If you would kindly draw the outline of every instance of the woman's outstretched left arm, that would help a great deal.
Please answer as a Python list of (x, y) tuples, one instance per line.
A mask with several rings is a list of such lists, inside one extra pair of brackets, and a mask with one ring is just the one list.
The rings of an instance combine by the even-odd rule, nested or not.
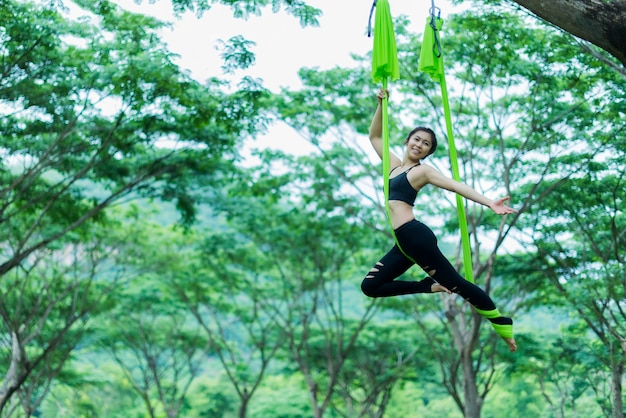
[(504, 202), (508, 201), (510, 197), (505, 197), (494, 200), (489, 199), (468, 185), (459, 182), (445, 176), (430, 166), (424, 166), (424, 169), (427, 182), (437, 187), (457, 193), (465, 198), (488, 207), (498, 214), (503, 215), (518, 212), (518, 211), (505, 205)]

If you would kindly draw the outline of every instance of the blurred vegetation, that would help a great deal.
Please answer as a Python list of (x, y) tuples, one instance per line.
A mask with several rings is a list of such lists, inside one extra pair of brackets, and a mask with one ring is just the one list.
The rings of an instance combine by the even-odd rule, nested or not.
[[(490, 197), (509, 195), (520, 214), (499, 218), (472, 203), (467, 204), (476, 282), (490, 293), (503, 313), (515, 318), (518, 352), (511, 354), (486, 322), (455, 296), (425, 294), (381, 300), (368, 299), (359, 291), (362, 278), (393, 243), (382, 203), (380, 165), (368, 148), (367, 131), (376, 103), (368, 56), (355, 58), (355, 68), (301, 69), (302, 88), (273, 93), (247, 77), (235, 85), (216, 78), (199, 84), (177, 66), (157, 35), (162, 21), (124, 11), (108, 1), (76, 1), (85, 14), (70, 19), (61, 3), (6, 0), (0, 4), (0, 149), (2, 153), (0, 199), (0, 417), (421, 417), (623, 417), (626, 325), (625, 215), (626, 79), (570, 36), (497, 4), (469, 10), (446, 20), (444, 41), (461, 174), (465, 182)], [(396, 18), (402, 79), (393, 84), (390, 104), (393, 152), (402, 153), (402, 134), (417, 124), (444, 132), (439, 86), (416, 69), (421, 35), (409, 31), (406, 17)], [(426, 187), (418, 196), (415, 213), (436, 231), (442, 248), (461, 270), (454, 195)], [(319, 11), (301, 2), (256, 1), (228, 3), (236, 15), (283, 9), (305, 24), (315, 24)], [(315, 151), (298, 157), (276, 149), (255, 149), (255, 139), (277, 122), (291, 126), (294, 138), (276, 138), (276, 142), (303, 140)], [(245, 40), (237, 38), (224, 48), (225, 67), (231, 75), (254, 62)], [(426, 162), (449, 174), (444, 133), (440, 150)], [(177, 2), (176, 7), (210, 13), (209, 2)], [(405, 278), (419, 281), (425, 274), (414, 267)], [(253, 153), (254, 163), (241, 155), (242, 144)]]

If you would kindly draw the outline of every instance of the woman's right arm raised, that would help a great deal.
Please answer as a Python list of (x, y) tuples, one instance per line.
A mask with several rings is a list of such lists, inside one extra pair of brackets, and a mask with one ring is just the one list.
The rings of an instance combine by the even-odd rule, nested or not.
[[(382, 160), (383, 154), (383, 142), (382, 135), (383, 137), (382, 126), (382, 100), (386, 97), (388, 97), (388, 92), (382, 89), (377, 93), (378, 105), (371, 123), (369, 131), (369, 136), (372, 146), (378, 155)], [(400, 160), (394, 155), (390, 153), (390, 159), (392, 168), (401, 164)]]
[(382, 153), (383, 149), (382, 128), (382, 105), (379, 92), (378, 101), (378, 105), (371, 123), (369, 130), (369, 138), (373, 147), (381, 159), (383, 155)]

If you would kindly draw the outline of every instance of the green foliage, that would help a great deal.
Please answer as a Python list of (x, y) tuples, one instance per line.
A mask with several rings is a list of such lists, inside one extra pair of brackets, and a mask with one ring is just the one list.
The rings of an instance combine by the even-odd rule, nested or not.
[(221, 41), (219, 45), (221, 52), (221, 56), (224, 61), (224, 64), (221, 69), (227, 74), (232, 73), (237, 69), (245, 69), (255, 64), (255, 55), (249, 50), (249, 47), (254, 46), (254, 42), (247, 40), (240, 36), (235, 36), (230, 39), (228, 43)]
[(112, 266), (122, 259), (112, 256), (119, 247), (124, 234), (111, 233), (112, 222), (104, 227), (93, 226), (83, 231), (85, 238), (82, 243), (74, 243), (72, 237), (56, 242), (57, 245), (28, 258), (22, 264), (22, 268), (13, 270), (11, 274), (4, 275), (0, 284), (0, 291), (3, 302), (0, 307), (2, 333), (5, 337), (0, 342), (0, 352), (3, 359), (0, 371), (5, 377), (4, 384), (7, 389), (0, 403), (0, 408), (13, 405), (9, 395), (18, 392), (22, 398), (24, 411), (37, 406), (46, 395), (52, 380), (68, 383), (77, 379), (73, 373), (63, 371), (63, 366), (72, 356), (72, 352), (81, 341), (88, 341), (93, 335), (89, 319), (108, 313), (114, 305), (115, 288), (124, 282), (121, 277), (122, 268)]
[(438, 372), (438, 367), (429, 356), (424, 356), (424, 347), (428, 347), (430, 343), (411, 321), (385, 320), (374, 318), (368, 326), (360, 334), (354, 348), (341, 371), (337, 382), (336, 399), (333, 409), (339, 411), (339, 415), (382, 415), (389, 407), (399, 390), (398, 386), (402, 386), (407, 382), (417, 381), (424, 382), (431, 380)]
[(260, 390), (250, 409), (250, 416), (272, 418), (297, 418), (312, 415), (310, 404), (306, 391), (306, 386), (300, 377), (293, 375), (282, 374), (267, 377), (266, 383)]
[[(573, 323), (555, 332), (547, 330), (542, 334), (536, 334), (525, 343), (525, 358), (521, 361), (515, 361), (509, 368), (510, 377), (507, 387), (518, 386), (523, 387), (524, 396), (515, 401), (516, 411), (534, 400), (536, 406), (545, 411), (539, 415), (560, 417), (568, 416), (569, 411), (576, 411), (587, 416), (599, 416), (609, 410), (601, 405), (609, 396), (606, 385), (608, 370), (601, 365), (599, 359), (608, 353), (601, 354), (597, 351), (601, 346), (594, 337), (590, 336), (586, 327), (581, 323)], [(497, 416), (495, 407), (492, 416)], [(532, 381), (527, 376), (533, 376)]]
[(233, 11), (234, 17), (245, 19), (252, 15), (260, 15), (262, 11), (265, 7), (271, 7), (272, 12), (277, 12), (284, 9), (288, 13), (299, 19), (301, 26), (318, 26), (318, 17), (321, 16), (322, 11), (309, 5), (305, 1), (295, 0), (172, 0), (172, 4), (176, 12), (192, 11), (199, 15), (209, 10), (214, 4), (223, 4), (230, 7)]
[(113, 304), (108, 298), (120, 276), (109, 264), (122, 263), (122, 256), (115, 254), (117, 231), (109, 241), (106, 228), (115, 228), (104, 215), (104, 210), (120, 200), (144, 197), (173, 201), (185, 225), (194, 222), (199, 188), (214, 180), (237, 159), (236, 145), (237, 137), (263, 129), (265, 117), (261, 115), (263, 88), (249, 79), (227, 95), (224, 83), (212, 79), (206, 86), (194, 81), (174, 64), (174, 57), (164, 47), (156, 33), (164, 26), (155, 19), (126, 12), (109, 1), (76, 1), (82, 9), (69, 17), (60, 5), (8, 0), (0, 4), (0, 147), (3, 157), (0, 167), (0, 214), (2, 247), (0, 262), (3, 351), (5, 376), (0, 397), (0, 410), (17, 405), (10, 397), (21, 390), (24, 411), (29, 415), (48, 390), (48, 382), (60, 373), (60, 369), (84, 334), (88, 319), (108, 311)]
[[(496, 6), (469, 10), (446, 21), (442, 38), (452, 89), (451, 102), (463, 179), (488, 195), (510, 195), (522, 214), (503, 220), (478, 208), (467, 211), (475, 248), (474, 268), (478, 284), (488, 288), (502, 311), (533, 314), (535, 306), (558, 306), (581, 313), (606, 312), (619, 319), (623, 315), (614, 311), (621, 303), (606, 293), (623, 296), (622, 284), (611, 280), (623, 276), (619, 267), (623, 245), (622, 207), (622, 167), (616, 162), (622, 158), (624, 133), (623, 96), (624, 79), (558, 31), (540, 27), (521, 14)], [(305, 87), (301, 92), (285, 92), (275, 104), (285, 119), (327, 157), (329, 167), (340, 166), (336, 173), (352, 170), (362, 175), (373, 170), (353, 170), (363, 158), (358, 141), (348, 141), (347, 124), (355, 131), (365, 133), (376, 102), (363, 96), (368, 70), (364, 64), (349, 75), (341, 69), (300, 71)], [(406, 20), (398, 19), (398, 46), (404, 77), (392, 86), (390, 106), (393, 137), (400, 137), (406, 123), (410, 126), (429, 124), (444, 132), (438, 86), (418, 71), (415, 56), (421, 42), (406, 30)], [(435, 214), (444, 217), (443, 231), (457, 234), (458, 224), (447, 204), (424, 188), (418, 200), (417, 215)], [(510, 356), (485, 343), (473, 359), (477, 381), (485, 382), (485, 394), (492, 389), (491, 373), (500, 378), (499, 369), (482, 358), (511, 360)], [(500, 259), (496, 254), (507, 235), (519, 237), (520, 253)], [(450, 367), (448, 381), (460, 382), (460, 368), (454, 368), (455, 353), (442, 350), (440, 362)], [(462, 304), (449, 304), (446, 313), (460, 324), (472, 323), (456, 316), (467, 308)], [(588, 324), (605, 336), (608, 329), (622, 331), (620, 326), (597, 326), (597, 315), (591, 315)], [(448, 386), (462, 408), (460, 384)], [(578, 277), (588, 285), (577, 290), (566, 284)], [(449, 340), (431, 338), (438, 347), (449, 347)], [(346, 185), (360, 191), (358, 182), (346, 177)], [(387, 303), (395, 309), (405, 309), (401, 300)], [(445, 167), (449, 164), (435, 156), (431, 163)], [(470, 335), (476, 328), (466, 327), (456, 335)], [(549, 257), (533, 252), (538, 243)], [(521, 335), (521, 342), (532, 342), (531, 336)], [(330, 146), (328, 136), (337, 138)], [(319, 195), (332, 188), (316, 190)], [(572, 231), (582, 231), (577, 238)], [(607, 345), (615, 344), (604, 337)]]
[[(387, 411), (383, 417), (388, 418), (392, 418), (397, 416), (408, 417), (413, 417), (436, 418), (441, 417), (460, 418), (464, 416), (458, 409), (451, 397), (443, 390), (439, 384), (434, 385), (418, 380), (414, 382), (408, 382), (398, 386), (394, 387), (394, 392), (389, 404)], [(423, 346), (421, 353), (428, 353), (429, 348)]]
[(481, 416), (484, 418), (497, 418), (503, 415), (518, 418), (524, 418), (529, 416), (544, 417), (550, 417), (554, 416), (546, 406), (543, 396), (539, 393), (535, 376), (527, 373), (522, 373), (513, 380), (504, 380), (494, 389), (489, 401), (483, 410)]
[(237, 399), (223, 379), (205, 379), (199, 379), (190, 389), (188, 397), (188, 405), (187, 409), (183, 414), (206, 418), (217, 418), (234, 416)]
[[(162, 47), (155, 32), (163, 25), (151, 18), (124, 12), (116, 7), (86, 2), (85, 7), (101, 16), (101, 28), (86, 21), (70, 21), (52, 9), (40, 8), (41, 13), (35, 13), (32, 5), (10, 2), (4, 6), (3, 54), (4, 64), (0, 95), (4, 110), (0, 123), (3, 151), (12, 159), (5, 161), (2, 171), (6, 202), (3, 217), (5, 223), (26, 209), (35, 216), (42, 212), (51, 217), (51, 221), (64, 220), (66, 227), (85, 221), (85, 214), (96, 213), (111, 201), (132, 192), (175, 200), (186, 222), (192, 220), (195, 213), (193, 191), (199, 179), (210, 177), (222, 164), (222, 158), (231, 156), (237, 135), (262, 128), (263, 122), (257, 117), (262, 89), (249, 81), (242, 90), (229, 95), (222, 93), (218, 82), (203, 86), (189, 79), (172, 61), (171, 54)], [(100, 196), (90, 196), (83, 187), (94, 183), (102, 187)], [(165, 140), (182, 144), (176, 152), (164, 144)], [(70, 211), (69, 206), (82, 209)]]
[[(357, 68), (301, 69), (304, 89), (271, 96), (256, 80), (245, 77), (235, 91), (217, 78), (201, 86), (179, 70), (156, 34), (164, 24), (148, 17), (126, 13), (110, 1), (77, 1), (92, 16), (71, 20), (58, 9), (10, 0), (0, 5), (1, 39), (0, 120), (2, 253), (0, 367), (5, 411), (19, 407), (25, 415), (127, 417), (151, 415), (229, 417), (244, 413), (257, 417), (336, 416), (461, 416), (464, 406), (475, 402), (484, 417), (567, 416), (609, 416), (619, 403), (610, 387), (623, 380), (624, 298), (624, 128), (625, 80), (562, 34), (495, 4), (447, 18), (443, 37), (463, 179), (488, 195), (511, 194), (522, 214), (503, 219), (469, 206), (477, 283), (487, 288), (502, 311), (514, 313), (520, 350), (513, 355), (505, 351), (499, 338), (455, 296), (422, 295), (371, 302), (357, 290), (364, 273), (392, 243), (382, 209), (378, 163), (370, 161), (365, 135), (376, 104), (366, 57), (356, 57)], [(401, 17), (397, 29), (403, 79), (392, 87), (390, 109), (394, 145), (413, 125), (429, 125), (444, 133), (438, 85), (416, 70), (420, 41)], [(309, 141), (316, 151), (299, 158), (276, 151), (258, 150), (259, 166), (236, 167), (238, 140), (267, 128), (267, 107)], [(306, 24), (315, 23), (320, 12), (302, 2), (176, 0), (175, 10), (202, 12), (217, 4), (229, 5), (237, 18), (283, 8)], [(456, 243), (458, 223), (450, 195), (423, 189), (415, 213), (429, 220), (450, 248)], [(237, 37), (222, 45), (225, 72), (254, 65), (253, 42)], [(174, 227), (161, 211), (158, 225), (144, 206), (153, 198), (171, 201), (187, 222), (185, 231)], [(445, 138), (440, 134), (441, 152), (426, 161), (447, 171)], [(138, 206), (113, 211), (113, 201), (146, 196)], [(467, 388), (476, 388), (477, 399), (467, 399)], [(415, 268), (406, 277), (419, 277)]]
[(103, 358), (80, 352), (80, 360), (71, 363), (65, 368), (75, 372), (77, 379), (70, 381), (65, 380), (56, 382), (51, 389), (52, 396), (47, 397), (40, 409), (42, 417), (64, 416), (71, 417), (102, 417), (121, 418), (125, 417), (140, 418), (145, 416), (145, 410), (140, 400), (132, 390), (127, 380), (121, 374), (117, 373), (117, 368)]

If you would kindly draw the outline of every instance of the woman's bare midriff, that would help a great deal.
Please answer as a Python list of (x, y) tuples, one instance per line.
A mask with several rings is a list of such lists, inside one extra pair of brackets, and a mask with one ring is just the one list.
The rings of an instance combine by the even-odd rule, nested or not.
[(394, 230), (398, 228), (404, 224), (411, 221), (415, 219), (413, 212), (413, 207), (407, 203), (397, 200), (389, 200), (389, 209), (392, 227)]

